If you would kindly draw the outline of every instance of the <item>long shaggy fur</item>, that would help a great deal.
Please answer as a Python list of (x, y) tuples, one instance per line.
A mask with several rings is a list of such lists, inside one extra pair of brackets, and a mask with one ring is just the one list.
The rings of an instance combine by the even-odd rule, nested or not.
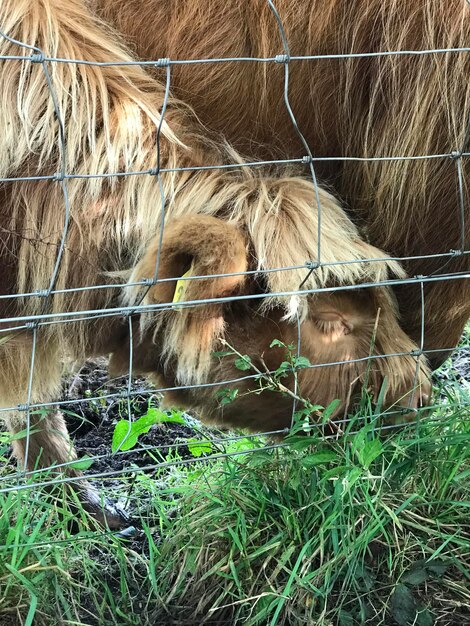
[[(470, 54), (449, 52), (444, 54), (404, 55), (290, 62), (289, 99), (299, 124), (315, 156), (383, 157), (459, 153), (468, 150), (468, 122), (470, 114)], [(318, 172), (330, 179), (341, 197), (346, 198), (354, 214), (363, 222), (372, 243), (398, 256), (419, 256), (459, 250), (470, 246), (470, 205), (468, 201), (468, 156), (461, 159), (463, 177), (465, 224), (461, 221), (456, 160), (445, 158), (367, 162), (349, 161), (318, 164)], [(319, 55), (468, 47), (470, 39), (470, 6), (462, 0), (359, 0), (351, 3), (340, 0), (276, 0), (275, 4), (283, 22), (292, 55)], [(278, 27), (266, 0), (212, 0), (206, 4), (193, 0), (94, 0), (94, 8), (121, 31), (141, 58), (195, 59), (217, 57), (272, 57), (284, 51)], [(194, 106), (202, 120), (252, 156), (298, 156), (304, 153), (283, 104), (284, 68), (280, 64), (248, 63), (178, 65), (172, 71), (172, 85), (178, 95)], [(425, 346), (431, 350), (454, 347), (470, 314), (470, 280), (437, 281), (425, 286)], [(405, 329), (417, 340), (421, 332), (421, 295), (419, 287), (407, 286), (397, 290)], [(405, 263), (410, 275), (469, 271), (469, 254), (451, 260), (426, 258)], [(432, 355), (435, 366), (445, 358), (445, 352)]]
[[(257, 293), (257, 285), (248, 277), (237, 274), (218, 278), (194, 279), (188, 284), (184, 298), (188, 302), (234, 295), (242, 296), (230, 304), (214, 301), (199, 308), (142, 314), (139, 331), (133, 334), (133, 366), (135, 371), (152, 375), (160, 387), (173, 389), (182, 382), (189, 386), (166, 394), (166, 403), (199, 410), (205, 418), (224, 424), (266, 430), (289, 427), (291, 420), (293, 398), (271, 391), (257, 392), (258, 381), (241, 379), (233, 358), (220, 360), (212, 354), (222, 338), (237, 354), (247, 354), (260, 371), (274, 371), (288, 356), (286, 348), (271, 346), (273, 338), (279, 339), (287, 346), (297, 344), (297, 325), (288, 321), (282, 299), (272, 298), (259, 307), (245, 300), (243, 296)], [(420, 405), (429, 391), (426, 367), (417, 371), (414, 359), (409, 356), (382, 359), (379, 355), (413, 351), (415, 346), (396, 322), (397, 311), (388, 289), (359, 289), (352, 293), (323, 293), (307, 298), (305, 316), (299, 327), (301, 352), (315, 368), (301, 371), (298, 376), (300, 394), (324, 406), (336, 398), (343, 399), (336, 414), (346, 411), (352, 398), (365, 383), (376, 396), (386, 379), (385, 401), (387, 405), (404, 404)], [(179, 219), (168, 224), (161, 246), (160, 282), (148, 291), (143, 302), (147, 304), (162, 304), (174, 296), (176, 279), (188, 271), (194, 276), (240, 273), (250, 267), (248, 259), (249, 237), (232, 222), (201, 215)], [(236, 391), (237, 399), (228, 406), (220, 405), (213, 388), (193, 388), (194, 383), (207, 381), (220, 382)], [(110, 365), (113, 373), (124, 373), (130, 368), (129, 336), (114, 350)], [(158, 242), (154, 241), (134, 270), (132, 279), (140, 280), (154, 268)], [(417, 372), (419, 389), (413, 392), (411, 382)], [(291, 390), (294, 386), (293, 375), (283, 382)], [(374, 355), (380, 357), (370, 365), (368, 357)], [(217, 249), (224, 249), (224, 255), (218, 254)]]
[[(32, 50), (0, 37), (0, 54), (25, 58), (4, 61), (0, 78), (0, 125), (8, 130), (0, 136), (0, 176), (7, 177), (50, 175), (59, 172), (96, 176), (60, 181), (21, 181), (2, 184), (0, 212), (2, 285), (5, 293), (47, 291), (58, 256), (64, 225), (63, 184), (68, 192), (71, 214), (63, 256), (54, 289), (99, 285), (108, 279), (116, 284), (130, 267), (130, 280), (153, 278), (164, 213), (170, 229), (162, 248), (160, 277), (177, 278), (193, 264), (203, 274), (299, 266), (316, 257), (318, 242), (317, 205), (313, 185), (289, 168), (272, 174), (261, 169), (245, 168), (231, 171), (174, 171), (161, 173), (164, 208), (156, 175), (102, 177), (108, 173), (149, 170), (157, 165), (156, 130), (161, 121), (164, 85), (137, 66), (104, 66), (56, 62), (47, 63), (65, 130), (62, 138), (42, 65), (27, 58)], [(244, 348), (243, 330), (255, 315), (262, 343), (269, 339), (264, 328), (286, 334), (297, 332), (290, 320), (298, 310), (307, 342), (309, 324), (325, 324), (316, 297), (295, 299), (283, 296), (265, 299), (262, 307), (228, 308), (200, 307), (143, 315), (136, 336), (136, 359), (146, 361), (145, 370), (161, 373), (170, 384), (212, 382), (225, 372), (212, 368), (211, 352), (224, 334)], [(81, 0), (5, 0), (0, 7), (0, 28), (9, 35), (41, 50), (46, 56), (100, 62), (133, 60), (114, 33), (101, 23)], [(31, 402), (48, 401), (59, 391), (61, 361), (68, 355), (78, 360), (93, 354), (121, 353), (129, 338), (121, 321), (103, 318), (71, 323), (55, 323), (38, 328)], [(320, 189), (322, 218), (321, 253), (323, 262), (357, 260), (354, 264), (330, 265), (308, 275), (304, 289), (381, 280), (389, 274), (403, 275), (399, 264), (383, 261), (368, 263), (365, 259), (385, 257), (383, 252), (365, 242), (332, 195)], [(341, 321), (351, 307), (358, 332), (335, 350), (334, 340), (328, 340), (327, 358), (351, 358), (357, 351), (370, 353), (370, 339), (378, 311), (381, 315), (374, 349), (381, 353), (405, 352), (416, 347), (399, 328), (394, 300), (385, 288), (337, 299), (325, 311), (327, 322), (332, 314), (343, 335), (351, 329)], [(212, 140), (188, 107), (171, 97), (161, 130), (160, 164), (167, 169), (243, 161), (229, 145)], [(163, 282), (147, 290), (110, 288), (0, 301), (1, 317), (98, 309), (122, 304), (171, 302), (171, 291), (161, 292)], [(0, 394), (3, 407), (26, 401), (32, 348), (31, 331), (11, 331), (0, 345)], [(295, 291), (306, 276), (306, 269), (289, 272), (274, 272), (249, 280), (206, 279), (198, 297)], [(393, 361), (378, 359), (375, 393), (389, 372), (391, 402), (409, 392), (414, 378), (415, 360), (409, 356)], [(54, 418), (53, 431), (62, 433), (63, 446), (52, 436), (46, 458), (63, 461), (73, 455), (61, 421)], [(312, 390), (329, 398), (328, 377), (319, 377)], [(312, 340), (310, 350), (313, 361), (325, 356)], [(20, 416), (8, 418), (13, 431), (23, 428)], [(205, 401), (212, 415), (217, 408), (213, 395)], [(25, 451), (20, 439), (15, 444), (19, 458)], [(190, 224), (188, 217), (217, 222)], [(53, 424), (46, 419), (38, 431), (46, 431)], [(425, 382), (424, 365), (419, 380)]]

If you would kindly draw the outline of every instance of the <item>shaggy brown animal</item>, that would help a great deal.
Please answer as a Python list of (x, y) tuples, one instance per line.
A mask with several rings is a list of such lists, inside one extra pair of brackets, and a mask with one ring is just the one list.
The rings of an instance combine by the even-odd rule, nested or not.
[[(470, 204), (468, 200), (468, 156), (457, 157), (468, 149), (468, 121), (470, 117), (469, 52), (338, 59), (292, 60), (290, 64), (289, 96), (293, 111), (315, 157), (381, 157), (405, 155), (409, 157), (454, 153), (457, 158), (424, 158), (415, 160), (353, 161), (331, 161), (317, 164), (319, 174), (330, 179), (341, 197), (346, 199), (357, 220), (362, 220), (372, 243), (399, 257), (431, 255), (470, 248)], [(469, 47), (470, 38), (470, 5), (462, 0), (374, 0), (274, 0), (284, 25), (291, 55), (323, 55)], [(97, 11), (126, 35), (129, 43), (141, 58), (197, 59), (227, 57), (272, 57), (284, 52), (278, 27), (267, 0), (211, 0), (207, 2), (192, 0), (92, 0)], [(177, 95), (193, 106), (203, 122), (224, 134), (232, 143), (254, 157), (297, 157), (305, 154), (283, 104), (284, 64), (243, 62), (181, 65), (172, 67), (171, 85)], [(457, 255), (453, 258), (421, 258), (404, 263), (409, 275), (467, 272), (466, 279), (434, 282), (425, 285), (425, 348), (435, 350), (455, 347), (470, 313), (470, 255)], [(421, 294), (419, 285), (396, 289), (405, 330), (417, 341), (421, 332)], [(457, 169), (461, 169), (464, 197), (464, 215), (462, 220)], [(439, 365), (446, 356), (446, 351), (429, 354), (433, 366)]]
[[(230, 361), (216, 362), (211, 354), (224, 338), (241, 352), (257, 357), (264, 353), (267, 365), (274, 369), (285, 357), (285, 349), (267, 350), (274, 337), (291, 343), (297, 333), (296, 317), (301, 321), (301, 351), (314, 364), (352, 360), (342, 365), (305, 369), (299, 375), (300, 391), (317, 404), (339, 396), (346, 407), (354, 386), (367, 379), (374, 396), (388, 380), (387, 405), (403, 402), (416, 406), (429, 394), (426, 365), (410, 355), (383, 357), (413, 351), (417, 347), (400, 328), (394, 300), (387, 287), (368, 288), (330, 295), (294, 295), (302, 281), (304, 290), (380, 281), (403, 272), (397, 263), (382, 260), (385, 253), (365, 243), (334, 197), (321, 188), (322, 229), (319, 243), (316, 196), (312, 182), (287, 168), (271, 175), (261, 169), (241, 167), (228, 172), (190, 168), (227, 161), (242, 164), (241, 157), (227, 145), (214, 143), (186, 105), (170, 97), (164, 122), (160, 116), (165, 86), (138, 66), (126, 65), (132, 58), (113, 32), (92, 16), (83, 0), (4, 0), (0, 6), (0, 27), (10, 38), (0, 37), (0, 56), (12, 56), (1, 64), (0, 89), (0, 177), (52, 177), (38, 180), (15, 180), (1, 184), (1, 285), (6, 295), (26, 294), (0, 300), (0, 398), (2, 408), (48, 403), (58, 396), (63, 361), (67, 356), (79, 361), (91, 355), (111, 353), (114, 367), (127, 363), (131, 326), (118, 315), (85, 314), (127, 306), (134, 311), (135, 369), (156, 374), (169, 386), (216, 383), (237, 373)], [(12, 433), (29, 427), (29, 437), (14, 440), (15, 455), (29, 469), (70, 462), (75, 456), (60, 412), (9, 412), (6, 419)], [(290, 402), (269, 396), (277, 410), (265, 412), (263, 396), (242, 393), (251, 390), (243, 383), (239, 402), (222, 414), (212, 387), (201, 392), (181, 391), (177, 399), (219, 421), (262, 429), (290, 424)], [(191, 280), (184, 297), (188, 301), (225, 296), (233, 301), (174, 309), (174, 281), (156, 282), (154, 277), (172, 279), (190, 271), (193, 276), (241, 272), (254, 269), (255, 275)], [(56, 100), (54, 104), (40, 52), (57, 59), (81, 59), (83, 63), (46, 62)], [(315, 258), (320, 242), (322, 267), (310, 273), (304, 261)], [(156, 127), (161, 128), (158, 154), (163, 172), (157, 177)], [(142, 175), (104, 177), (110, 173), (133, 171)], [(294, 266), (293, 270), (262, 272), (270, 269)], [(67, 218), (64, 211), (65, 194), (71, 211)], [(55, 117), (57, 108), (64, 123), (62, 128)], [(158, 252), (165, 215), (163, 246)], [(240, 296), (263, 296), (247, 302)], [(34, 322), (26, 327), (19, 316)], [(125, 64), (98, 66), (109, 61)], [(147, 308), (138, 316), (140, 302)], [(25, 48), (16, 39), (38, 49)], [(107, 281), (110, 287), (93, 289)], [(71, 319), (60, 315), (76, 311)]]
[[(215, 303), (196, 309), (155, 312), (141, 315), (140, 328), (133, 343), (133, 366), (138, 373), (151, 374), (162, 388), (174, 388), (183, 381), (189, 385), (209, 379), (214, 382), (237, 381), (222, 387), (237, 391), (236, 399), (225, 406), (219, 402), (213, 388), (184, 388), (168, 392), (164, 402), (168, 405), (196, 409), (208, 420), (224, 425), (267, 431), (290, 428), (292, 419), (292, 394), (295, 388), (293, 374), (282, 380), (285, 394), (275, 387), (259, 393), (260, 381), (241, 379), (233, 358), (221, 360), (212, 353), (215, 339), (223, 337), (233, 353), (249, 356), (253, 365), (249, 373), (271, 373), (289, 356), (284, 346), (270, 347), (274, 337), (287, 346), (297, 344), (297, 326), (286, 320), (286, 309), (266, 299), (264, 308), (240, 298), (231, 304)], [(370, 366), (371, 340), (380, 310), (380, 325), (392, 332), (378, 332), (373, 354), (389, 354), (398, 349), (412, 349), (413, 344), (395, 322), (393, 307), (388, 290), (377, 288), (349, 292), (321, 293), (312, 298), (300, 325), (300, 351), (314, 367), (298, 371), (298, 396), (326, 406), (336, 398), (343, 400), (334, 416), (344, 413), (351, 399), (366, 381), (376, 394), (387, 375), (395, 394), (393, 398), (387, 395), (387, 403), (405, 406), (411, 400), (414, 407), (426, 402), (429, 389), (422, 372), (419, 392), (412, 400), (408, 381), (402, 379), (403, 373), (394, 371), (394, 359), (386, 359), (383, 366)], [(174, 298), (175, 282), (167, 279), (182, 277), (189, 270), (195, 276), (241, 273), (250, 267), (247, 249), (247, 233), (232, 224), (210, 216), (195, 216), (179, 219), (167, 225), (161, 248), (160, 278), (166, 280), (150, 288), (144, 300), (147, 305), (166, 303)], [(221, 298), (236, 294), (243, 296), (254, 292), (256, 285), (245, 275), (212, 278), (188, 282), (184, 296), (187, 301)], [(134, 270), (131, 281), (135, 282), (152, 274), (160, 242), (155, 240)], [(114, 351), (110, 365), (114, 374), (125, 373), (129, 367), (129, 335), (127, 341)], [(408, 376), (413, 375), (414, 362), (408, 360)], [(194, 372), (208, 374), (203, 378), (194, 379)], [(289, 206), (284, 208), (288, 217)], [(224, 249), (223, 257), (217, 252)], [(287, 230), (280, 230), (287, 237)]]

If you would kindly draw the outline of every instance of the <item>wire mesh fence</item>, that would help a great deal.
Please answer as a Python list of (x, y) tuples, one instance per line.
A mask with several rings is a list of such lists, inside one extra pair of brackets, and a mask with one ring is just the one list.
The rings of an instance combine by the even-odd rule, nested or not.
[[(434, 283), (459, 281), (462, 285), (470, 278), (470, 270), (446, 271), (450, 262), (457, 258), (468, 258), (470, 250), (466, 236), (467, 197), (462, 163), (470, 156), (465, 143), (460, 147), (443, 145), (439, 153), (424, 154), (358, 155), (315, 156), (315, 147), (305, 138), (290, 100), (290, 67), (298, 62), (334, 61), (341, 64), (347, 60), (398, 56), (409, 57), (431, 56), (437, 60), (470, 53), (470, 47), (398, 50), (383, 50), (371, 52), (335, 54), (292, 55), (282, 17), (271, 0), (267, 0), (273, 19), (273, 32), (280, 34), (283, 47), (274, 57), (253, 57), (135, 60), (129, 56), (107, 61), (49, 56), (33, 42), (17, 40), (6, 29), (0, 32), (2, 38), (18, 50), (18, 54), (2, 54), (0, 58), (3, 73), (13, 63), (40, 67), (50, 100), (48, 114), (57, 126), (53, 134), (58, 140), (55, 160), (60, 166), (58, 171), (50, 173), (48, 164), (40, 159), (29, 172), (27, 165), (11, 169), (0, 181), (7, 195), (12, 184), (44, 184), (57, 186), (61, 195), (60, 235), (53, 244), (56, 250), (50, 265), (51, 274), (32, 289), (22, 290), (14, 278), (15, 290), (9, 284), (0, 297), (0, 351), (6, 349), (20, 337), (20, 342), (27, 335), (30, 348), (28, 375), (24, 377), (24, 388), (19, 402), (2, 401), (0, 412), (7, 419), (13, 412), (22, 416), (16, 419), (17, 441), (22, 441), (22, 463), (18, 471), (0, 477), (0, 494), (78, 481), (77, 462), (63, 433), (68, 458), (50, 458), (39, 449), (35, 438), (42, 422), (47, 425), (48, 414), (82, 404), (105, 401), (118, 401), (125, 404), (129, 429), (119, 444), (121, 448), (130, 436), (133, 419), (133, 399), (143, 393), (132, 386), (132, 375), (141, 368), (135, 364), (142, 329), (136, 323), (139, 317), (177, 316), (184, 312), (206, 311), (211, 306), (222, 307), (217, 314), (224, 316), (224, 309), (240, 303), (253, 307), (245, 314), (256, 315), (263, 306), (269, 319), (268, 300), (288, 304), (275, 323), (282, 324), (285, 316), (289, 318), (285, 323), (295, 330), (295, 339), (292, 343), (289, 373), (292, 379), (290, 386), (279, 385), (275, 390), (280, 396), (288, 396), (290, 405), (289, 417), (282, 426), (265, 429), (251, 425), (252, 434), (242, 437), (256, 439), (264, 435), (269, 439), (260, 447), (252, 448), (268, 450), (284, 445), (283, 441), (271, 442), (269, 438), (287, 433), (298, 417), (302, 402), (302, 390), (295, 366), (304, 354), (305, 345), (301, 330), (306, 318), (301, 303), (310, 297), (312, 303), (319, 294), (350, 294), (354, 300), (357, 293), (382, 288), (389, 289), (404, 285), (415, 285), (420, 293), (421, 324), (418, 342), (409, 350), (380, 353), (373, 345), (364, 356), (301, 363), (301, 371), (319, 371), (325, 368), (358, 365), (373, 369), (378, 362), (389, 362), (391, 370), (398, 358), (408, 356), (413, 359), (414, 366), (409, 389), (402, 393), (406, 400), (403, 407), (393, 407), (394, 414), (407, 415), (407, 425), (415, 424), (440, 403), (436, 400), (420, 406), (419, 397), (424, 357), (454, 350), (455, 345), (443, 345), (437, 348), (426, 348), (425, 310), (427, 306), (425, 287)], [(220, 185), (233, 183), (232, 173), (247, 171), (257, 172), (254, 189), (266, 180), (284, 176), (281, 166), (294, 167), (304, 172), (298, 181), (307, 182), (313, 192), (310, 198), (312, 254), (302, 264), (294, 263), (272, 267), (256, 258), (254, 267), (241, 270), (198, 273), (162, 276), (164, 243), (167, 230), (174, 216), (183, 217), (188, 209), (169, 211), (168, 207), (178, 203), (167, 177), (178, 175), (182, 181), (180, 190), (189, 185), (190, 177), (202, 173), (216, 173)], [(318, 181), (317, 165), (330, 162), (410, 162), (423, 160), (452, 161), (455, 165), (456, 220), (460, 231), (459, 246), (452, 249), (405, 256), (386, 255), (343, 258), (339, 249), (337, 259), (324, 252), (324, 224), (328, 222), (329, 205), (325, 206), (323, 191)], [(171, 160), (167, 146), (172, 134), (172, 67), (184, 65), (225, 63), (248, 64), (264, 64), (268, 69), (280, 65), (284, 70), (284, 104), (290, 120), (293, 133), (300, 141), (304, 151), (296, 158), (276, 158), (268, 160), (244, 160), (233, 151), (219, 149), (217, 156), (226, 156), (227, 162), (213, 163), (213, 156), (205, 163)], [(97, 171), (90, 169), (94, 159), (83, 160), (78, 170), (69, 171), (68, 128), (76, 123), (73, 114), (64, 118), (64, 85), (55, 84), (53, 67), (60, 65), (92, 69), (97, 75), (106, 68), (140, 68), (158, 71), (158, 79), (152, 78), (159, 91), (161, 103), (157, 119), (149, 114), (146, 120), (148, 134), (153, 137), (153, 160), (136, 158), (138, 169), (103, 171), (101, 164)], [(73, 284), (59, 280), (64, 263), (71, 263), (66, 259), (72, 228), (84, 209), (84, 200), (72, 185), (108, 181), (116, 202), (120, 202), (120, 181), (133, 178), (139, 181), (149, 179), (158, 191), (158, 199), (153, 199), (159, 227), (152, 271), (140, 277), (132, 272), (130, 280), (122, 274), (117, 278), (110, 272), (97, 272), (96, 284)], [(70, 399), (51, 398), (41, 387), (48, 387), (48, 381), (35, 380), (35, 371), (47, 376), (47, 367), (37, 368), (38, 360), (44, 362), (44, 341), (55, 341), (55, 328), (64, 336), (68, 333), (85, 333), (89, 357), (96, 351), (89, 345), (97, 323), (118, 324), (121, 343), (126, 345), (128, 379), (120, 390)], [(210, 371), (203, 379), (192, 382), (182, 376), (175, 378), (175, 384), (158, 384), (145, 392), (150, 396), (172, 392), (184, 393), (222, 390), (252, 383), (250, 394), (264, 383), (272, 387), (277, 368), (256, 366), (250, 357), (239, 369), (239, 375), (211, 379)], [(208, 290), (204, 297), (175, 299), (171, 297), (149, 302), (148, 294), (156, 287), (169, 286), (174, 291), (177, 280), (183, 293), (187, 292), (186, 284), (223, 279), (252, 281), (255, 286), (250, 292), (214, 293), (213, 297)], [(424, 259), (439, 261), (441, 265), (427, 275), (389, 277), (386, 272), (370, 274), (368, 279), (349, 284), (337, 279), (342, 267), (384, 266), (388, 263), (414, 261)], [(286, 289), (272, 290), (266, 287), (267, 276), (286, 276), (290, 274), (303, 277), (293, 289), (291, 280), (286, 281)], [(148, 463), (138, 471), (147, 471), (198, 462), (195, 458)], [(228, 455), (247, 455), (251, 450), (225, 452), (223, 448), (217, 447), (199, 458), (205, 462)], [(128, 468), (94, 472), (92, 466), (86, 477), (101, 479), (131, 472)], [(335, 437), (349, 423), (346, 414), (334, 418), (336, 431), (324, 437)], [(217, 432), (210, 440), (217, 446), (236, 440), (241, 435), (228, 434), (222, 437)], [(387, 410), (379, 404), (367, 418), (372, 420), (387, 417)], [(380, 315), (370, 329), (369, 345), (373, 342), (381, 321)], [(90, 463), (102, 459), (107, 454), (97, 454), (87, 457)], [(228, 345), (233, 359), (246, 357)], [(334, 279), (329, 283), (319, 278), (330, 271)], [(115, 224), (116, 238), (126, 229), (121, 224)], [(401, 423), (381, 425), (384, 430), (401, 427)], [(319, 429), (324, 429), (321, 419), (321, 409), (317, 409)], [(74, 471), (57, 474), (49, 471), (68, 468)], [(111, 295), (102, 299), (88, 294), (101, 294), (107, 292)], [(163, 360), (169, 356), (162, 350), (157, 360)], [(100, 134), (101, 129), (92, 128), (85, 132)], [(118, 450), (108, 455), (125, 455), (126, 451)], [(134, 202), (139, 203), (138, 182)], [(96, 200), (91, 192), (88, 199), (91, 205)], [(220, 249), (216, 253), (223, 258), (226, 250)], [(19, 92), (24, 89), (24, 82), (17, 85)], [(108, 164), (110, 168), (117, 160), (110, 158)], [(33, 307), (24, 306), (27, 301), (35, 302)], [(54, 431), (53, 423), (43, 429)], [(40, 224), (33, 225), (37, 232), (41, 231)], [(24, 132), (35, 133), (34, 129), (25, 128)], [(115, 293), (134, 294), (115, 297)], [(38, 173), (42, 162), (45, 172)], [(53, 301), (62, 303), (59, 310)], [(468, 346), (461, 346), (456, 350), (466, 350)], [(57, 351), (48, 358), (56, 359)], [(33, 193), (31, 185), (25, 193)], [(152, 118), (154, 128), (148, 129)], [(310, 405), (317, 404), (312, 396)], [(109, 125), (117, 122), (108, 118)], [(102, 215), (103, 220), (114, 219)], [(197, 345), (190, 349), (200, 351)], [(380, 387), (374, 391), (380, 396)], [(94, 227), (99, 228), (99, 220)]]

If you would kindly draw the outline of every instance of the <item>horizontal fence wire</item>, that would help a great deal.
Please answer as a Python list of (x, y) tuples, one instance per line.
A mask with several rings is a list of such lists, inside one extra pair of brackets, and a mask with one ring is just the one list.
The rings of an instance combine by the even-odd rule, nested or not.
[[(368, 355), (361, 358), (305, 365), (307, 370), (410, 356), (416, 360), (415, 381), (417, 385), (422, 356), (468, 350), (467, 346), (425, 349), (425, 285), (441, 281), (469, 280), (470, 271), (444, 273), (448, 263), (458, 257), (470, 254), (465, 241), (465, 210), (467, 202), (461, 161), (470, 156), (465, 146), (441, 153), (417, 155), (360, 156), (356, 155), (316, 156), (302, 132), (289, 98), (290, 68), (291, 63), (402, 56), (468, 54), (470, 47), (380, 51), (359, 53), (303, 55), (291, 55), (288, 40), (282, 20), (272, 0), (267, 0), (273, 16), (273, 24), (281, 38), (283, 51), (272, 57), (243, 57), (141, 60), (106, 62), (46, 56), (42, 50), (25, 42), (17, 41), (0, 31), (0, 36), (24, 49), (24, 55), (0, 55), (0, 62), (7, 63), (18, 61), (41, 65), (59, 129), (60, 171), (52, 174), (2, 177), (0, 184), (49, 181), (60, 186), (64, 207), (62, 231), (48, 288), (35, 291), (0, 294), (0, 301), (40, 299), (40, 312), (33, 314), (4, 316), (0, 320), (0, 345), (16, 340), (17, 334), (28, 333), (32, 343), (26, 402), (0, 408), (0, 414), (17, 411), (24, 415), (26, 434), (25, 459), (28, 459), (33, 416), (47, 410), (107, 401), (125, 402), (130, 435), (132, 420), (132, 400), (137, 397), (155, 397), (164, 392), (226, 387), (247, 381), (262, 381), (263, 377), (276, 375), (275, 369), (220, 381), (183, 385), (134, 389), (131, 382), (135, 367), (133, 349), (133, 317), (138, 314), (171, 311), (176, 307), (174, 302), (144, 304), (144, 297), (153, 286), (176, 281), (159, 276), (162, 244), (166, 225), (166, 200), (163, 179), (165, 175), (179, 172), (234, 171), (246, 168), (275, 168), (280, 165), (304, 166), (315, 193), (315, 200), (311, 207), (313, 223), (317, 224), (318, 243), (315, 258), (305, 259), (305, 264), (216, 274), (183, 276), (177, 280), (192, 281), (242, 276), (257, 278), (278, 272), (305, 270), (305, 280), (294, 290), (178, 301), (178, 310), (238, 302), (259, 302), (274, 298), (311, 295), (415, 284), (421, 293), (421, 318), (420, 341), (415, 351)], [(318, 164), (332, 162), (413, 162), (425, 160), (451, 161), (455, 163), (459, 212), (458, 216), (461, 235), (459, 248), (429, 254), (329, 261), (322, 260), (322, 208), (316, 170)], [(174, 167), (164, 167), (161, 162), (161, 138), (171, 87), (171, 67), (184, 65), (254, 63), (281, 65), (284, 69), (284, 102), (294, 134), (300, 141), (304, 152), (296, 158), (292, 158)], [(57, 95), (60, 85), (54, 85), (48, 67), (52, 64), (72, 64), (99, 68), (137, 66), (144, 68), (159, 68), (164, 75), (164, 94), (159, 122), (155, 129), (155, 166), (144, 170), (85, 173), (69, 172), (66, 167), (66, 122), (62, 116)], [(112, 182), (130, 176), (157, 178), (162, 213), (158, 252), (153, 276), (140, 281), (57, 287), (56, 283), (67, 245), (72, 209), (69, 195), (69, 182), (76, 180), (106, 179)], [(128, 376), (120, 391), (64, 400), (36, 401), (33, 397), (33, 378), (37, 356), (39, 328), (97, 320), (104, 318), (124, 318), (130, 337)], [(284, 436), (290, 429), (284, 428), (241, 435), (202, 432), (219, 451), (198, 458), (178, 459), (147, 464), (138, 469), (130, 467), (88, 473), (86, 478), (102, 480), (138, 472), (155, 472), (198, 462), (207, 463), (229, 457), (241, 457), (256, 451), (269, 451), (285, 448), (286, 442), (271, 443), (270, 438)], [(431, 274), (343, 285), (303, 288), (306, 279), (319, 269), (351, 264), (414, 261), (425, 259), (442, 260), (442, 265)], [(80, 480), (75, 476), (54, 473), (74, 466), (77, 461), (73, 460), (33, 469), (25, 466), (16, 473), (0, 476), (0, 494), (73, 483)], [(142, 287), (139, 302), (128, 306), (113, 306), (49, 312), (50, 297), (113, 289), (123, 291)], [(407, 407), (391, 409), (392, 414), (412, 414), (414, 419), (407, 419), (407, 426), (439, 420), (427, 414), (442, 406), (440, 402), (414, 409), (412, 395)], [(244, 451), (223, 451), (226, 444), (242, 440), (255, 442), (261, 438), (262, 443)], [(301, 328), (302, 321), (297, 310), (294, 323), (297, 328), (297, 339), (294, 351), (297, 358), (302, 355)], [(334, 420), (339, 430), (334, 434), (322, 434), (325, 439), (334, 439), (348, 428), (348, 416)], [(298, 407), (299, 380), (294, 376), (291, 427)], [(90, 455), (90, 462), (126, 455), (127, 451), (119, 450), (115, 453)], [(367, 415), (367, 419), (375, 422), (388, 415), (386, 409)], [(159, 452), (160, 446), (137, 446), (132, 452)], [(376, 427), (385, 432), (404, 426), (384, 423)], [(188, 444), (177, 441), (160, 448), (177, 450)], [(468, 403), (461, 402), (457, 409), (468, 410)], [(314, 424), (309, 427), (321, 431), (323, 426)], [(107, 536), (111, 533), (95, 534), (88, 537)]]
[[(125, 388), (120, 392), (80, 398), (76, 398), (72, 400), (61, 400), (41, 403), (21, 404), (9, 407), (0, 407), (0, 413), (7, 413), (13, 411), (25, 411), (29, 409), (38, 410), (54, 407), (64, 407), (72, 404), (89, 403), (94, 401), (127, 398), (128, 395), (133, 396), (162, 394), (171, 391), (214, 388), (231, 385), (249, 380), (255, 381), (261, 378), (265, 375), (272, 375), (276, 373), (276, 370), (268, 370), (261, 375), (256, 373), (215, 382), (205, 383), (198, 383), (185, 385), (181, 384), (173, 387), (150, 388), (146, 392), (138, 391), (133, 391), (129, 393)], [(429, 349), (417, 350), (413, 353), (405, 352), (382, 355), (375, 355), (354, 359), (350, 359), (346, 363), (365, 363), (371, 361), (405, 356), (410, 354), (414, 356), (427, 355), (431, 356), (442, 352), (446, 353), (464, 351), (468, 350), (468, 346), (460, 346), (436, 349)], [(303, 369), (314, 369), (338, 366), (346, 362), (342, 360), (315, 364), (306, 365)], [(408, 411), (408, 408), (402, 410)]]

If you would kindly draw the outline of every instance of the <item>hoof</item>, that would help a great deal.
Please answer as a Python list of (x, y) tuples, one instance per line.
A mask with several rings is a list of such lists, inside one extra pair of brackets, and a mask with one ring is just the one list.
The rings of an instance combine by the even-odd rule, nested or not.
[(107, 498), (103, 497), (98, 490), (90, 485), (87, 485), (80, 490), (79, 496), (85, 510), (101, 525), (110, 529), (120, 529), (128, 527), (131, 523), (131, 519), (124, 509)]

